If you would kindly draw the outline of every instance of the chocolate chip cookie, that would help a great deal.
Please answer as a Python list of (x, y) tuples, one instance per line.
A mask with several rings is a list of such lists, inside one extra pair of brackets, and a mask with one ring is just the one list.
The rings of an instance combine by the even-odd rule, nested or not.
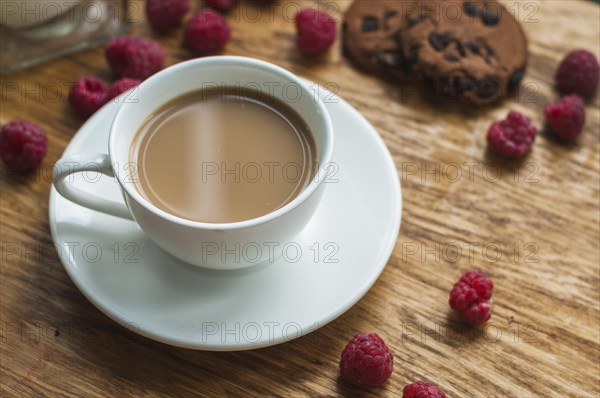
[[(507, 9), (495, 0), (430, 0), (396, 1), (396, 17), (391, 24), (383, 25), (384, 29), (361, 32), (362, 25), (370, 26), (368, 16), (378, 20), (391, 10), (391, 4), (386, 1), (381, 3), (365, 0), (356, 0), (347, 15), (344, 39), (349, 55), (365, 69), (380, 76), (387, 75), (400, 80), (414, 80), (420, 82), (429, 95), (441, 96), (479, 105), (495, 102), (518, 85), (523, 75), (527, 60), (526, 38), (520, 26)], [(377, 7), (367, 7), (372, 3)]]
[(495, 102), (517, 86), (523, 76), (527, 60), (527, 47), (526, 38), (520, 26), (509, 11), (495, 0), (467, 0), (463, 1), (443, 0), (420, 0), (419, 5), (419, 23), (413, 25), (405, 24), (397, 33), (401, 39), (399, 43), (403, 54), (413, 54), (415, 73), (420, 77), (425, 87), (431, 89), (433, 93), (479, 105)]
[(343, 25), (343, 47), (345, 54), (358, 66), (369, 73), (378, 74), (383, 72), (386, 63), (394, 63), (393, 56), (388, 54), (382, 65), (382, 55), (379, 46), (382, 41), (401, 28), (404, 12), (415, 6), (415, 0), (355, 0), (346, 13)]

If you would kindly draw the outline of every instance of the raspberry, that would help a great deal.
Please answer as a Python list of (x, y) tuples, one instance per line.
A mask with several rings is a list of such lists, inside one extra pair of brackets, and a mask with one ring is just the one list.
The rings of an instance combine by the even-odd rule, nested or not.
[(474, 324), (482, 323), (486, 321), (490, 318), (491, 314), (489, 303), (493, 290), (493, 282), (487, 278), (486, 274), (478, 270), (471, 270), (464, 274), (454, 286), (450, 293), (449, 303), (452, 309), (454, 309), (463, 320)]
[(230, 35), (230, 29), (225, 18), (218, 13), (210, 9), (203, 9), (193, 16), (188, 22), (185, 28), (184, 37), (185, 44), (191, 49), (199, 53), (217, 50), (223, 47), (229, 41)]
[(15, 120), (2, 126), (0, 130), (0, 157), (9, 169), (17, 171), (24, 171), (33, 169), (41, 163), (47, 152), (47, 136), (43, 129), (35, 124), (25, 120)]
[(547, 126), (558, 136), (566, 140), (573, 140), (577, 138), (581, 132), (585, 123), (585, 110), (583, 101), (577, 94), (565, 96), (554, 103), (547, 104), (544, 109)]
[(562, 93), (568, 94), (575, 93), (585, 97), (593, 95), (597, 89), (600, 77), (600, 68), (596, 57), (588, 51), (584, 50), (575, 50), (566, 55), (566, 56), (560, 64), (555, 77), (557, 85)]
[(392, 374), (393, 366), (393, 356), (379, 335), (375, 333), (358, 333), (347, 344), (342, 353), (339, 366), (342, 376), (349, 382), (360, 387), (375, 387), (383, 385)]
[(487, 139), (490, 146), (493, 150), (503, 155), (510, 157), (518, 157), (524, 155), (529, 149), (534, 142), (537, 130), (531, 123), (529, 118), (517, 112), (510, 112), (505, 120), (494, 122), (490, 127), (488, 131)]
[(204, 0), (205, 3), (209, 6), (216, 9), (220, 10), (225, 11), (229, 10), (234, 7), (237, 1), (238, 0)]
[(405, 386), (403, 390), (403, 398), (446, 398), (445, 393), (441, 389), (434, 385), (430, 383), (423, 381), (419, 381), (412, 384)]
[(70, 90), (69, 101), (72, 107), (79, 113), (84, 116), (90, 116), (106, 103), (107, 99), (108, 86), (103, 80), (93, 76), (83, 76), (77, 80)]
[(121, 36), (111, 39), (105, 46), (105, 56), (116, 77), (128, 77), (142, 80), (150, 76), (161, 69), (165, 58), (165, 54), (159, 44), (154, 41), (133, 36)]
[(308, 55), (318, 55), (327, 51), (334, 42), (336, 34), (336, 22), (326, 13), (313, 9), (303, 9), (295, 16), (295, 21), (297, 32), (297, 38), (296, 43), (299, 49), (304, 53)]
[(155, 29), (163, 32), (180, 25), (184, 15), (188, 12), (190, 7), (189, 0), (146, 0), (146, 16), (151, 26)]
[(128, 78), (126, 77), (117, 81), (112, 85), (108, 91), (107, 96), (107, 102), (114, 99), (121, 94), (137, 86), (141, 83), (141, 80)]

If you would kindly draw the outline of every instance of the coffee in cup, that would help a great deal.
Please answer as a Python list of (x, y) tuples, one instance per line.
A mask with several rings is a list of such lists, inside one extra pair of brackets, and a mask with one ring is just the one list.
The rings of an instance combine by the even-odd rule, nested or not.
[(316, 148), (314, 139), (307, 124), (294, 109), (284, 102), (263, 92), (250, 88), (227, 86), (193, 91), (177, 97), (159, 108), (142, 124), (132, 142), (130, 160), (137, 168), (136, 189), (152, 204), (168, 213), (189, 220), (213, 223), (231, 223), (260, 217), (286, 205), (308, 186), (315, 173)]

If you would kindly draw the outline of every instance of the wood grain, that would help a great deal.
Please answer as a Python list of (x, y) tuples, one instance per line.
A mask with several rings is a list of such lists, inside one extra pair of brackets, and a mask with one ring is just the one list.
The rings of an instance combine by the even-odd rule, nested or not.
[[(369, 293), (348, 312), (316, 332), (285, 344), (249, 352), (219, 353), (189, 351), (151, 341), (121, 327), (95, 309), (72, 284), (53, 250), (48, 224), (49, 166), (31, 175), (15, 175), (2, 168), (0, 219), (2, 258), (0, 273), (1, 322), (0, 385), (3, 397), (40, 396), (92, 397), (111, 396), (348, 396), (399, 397), (404, 385), (422, 378), (439, 384), (450, 397), (596, 397), (600, 395), (600, 150), (600, 116), (598, 95), (587, 104), (587, 127), (577, 143), (563, 146), (542, 132), (529, 156), (521, 162), (506, 162), (486, 152), (485, 131), (491, 121), (504, 116), (511, 109), (521, 111), (542, 127), (544, 103), (557, 97), (551, 76), (563, 54), (574, 47), (584, 47), (599, 55), (600, 7), (592, 2), (555, 0), (506, 3), (520, 11), (519, 17), (529, 37), (530, 65), (517, 96), (495, 106), (477, 110), (425, 104), (413, 93), (353, 69), (340, 53), (339, 41), (329, 55), (320, 60), (305, 60), (294, 48), (294, 25), (284, 14), (293, 15), (298, 6), (315, 6), (316, 2), (283, 2), (258, 9), (243, 2), (230, 17), (233, 38), (223, 53), (250, 56), (274, 62), (303, 77), (328, 85), (365, 115), (376, 128), (393, 155), (402, 179), (404, 208), (400, 237), (385, 271)], [(84, 121), (70, 111), (66, 100), (69, 86), (80, 74), (95, 74), (110, 79), (101, 47), (2, 77), (1, 124), (19, 117), (34, 120), (49, 133), (48, 166), (59, 159), (67, 143)], [(395, 355), (395, 372), (383, 389), (359, 393), (338, 381), (338, 356), (348, 337), (360, 330), (375, 331), (384, 337)], [(476, 267), (487, 270), (495, 282), (493, 317), (487, 327), (478, 330), (461, 327), (448, 312), (448, 290), (464, 270)], [(135, 34), (157, 38), (168, 52), (168, 65), (192, 57), (181, 45), (180, 30), (161, 37), (151, 32), (145, 24), (140, 2), (132, 2)], [(330, 6), (340, 18), (350, 1), (319, 2), (321, 7)]]

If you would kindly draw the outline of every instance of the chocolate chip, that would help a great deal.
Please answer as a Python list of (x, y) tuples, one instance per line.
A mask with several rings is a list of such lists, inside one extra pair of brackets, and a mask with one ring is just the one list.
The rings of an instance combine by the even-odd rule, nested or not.
[(509, 79), (508, 84), (508, 90), (511, 91), (515, 89), (519, 84), (524, 75), (524, 70), (522, 69), (518, 69), (513, 73)]
[(500, 16), (498, 12), (495, 8), (488, 8), (486, 9), (481, 11), (480, 17), (481, 17), (483, 23), (487, 26), (493, 26), (497, 24), (499, 22)]
[(487, 53), (489, 56), (493, 56), (495, 53), (494, 49), (489, 45), (486, 42), (485, 46)]
[(478, 11), (478, 8), (476, 4), (470, 2), (466, 2), (464, 3), (463, 4), (463, 9), (467, 15), (472, 16), (473, 16), (477, 15)]
[(473, 90), (476, 84), (476, 80), (470, 76), (460, 76), (462, 77), (457, 77), (454, 81), (454, 88), (457, 95), (461, 95), (465, 92)]
[(455, 63), (455, 62), (459, 62), (459, 58), (451, 54), (446, 53), (444, 56), (444, 59), (448, 60), (447, 61)]
[(498, 92), (498, 85), (496, 81), (491, 79), (484, 79), (477, 84), (475, 91), (476, 96), (482, 99), (488, 99), (494, 97)]
[(461, 57), (466, 57), (466, 52), (463, 45), (461, 41), (457, 40), (455, 41), (457, 50)]
[(473, 42), (467, 42), (464, 44), (473, 54), (480, 55), (481, 55), (480, 49), (481, 51), (481, 49), (479, 45)]
[(399, 50), (395, 49), (396, 50), (389, 50), (381, 51), (377, 53), (377, 58), (380, 64), (388, 68), (399, 69), (404, 67), (404, 62), (402, 54)]
[(419, 24), (424, 22), (426, 19), (426, 17), (422, 15), (418, 15), (420, 16), (413, 16), (408, 19), (408, 27), (411, 28)]
[(376, 17), (370, 16), (364, 16), (362, 20), (362, 24), (361, 28), (362, 32), (371, 32), (379, 30), (379, 25), (378, 20)]
[(389, 10), (384, 13), (384, 19), (386, 20), (397, 15), (397, 11), (393, 10)]
[(421, 46), (417, 44), (413, 44), (410, 49), (407, 57), (406, 57), (404, 61), (405, 61), (404, 69), (405, 73), (410, 73), (412, 70), (414, 66), (418, 61), (420, 48)]
[(441, 51), (447, 47), (450, 43), (451, 40), (447, 33), (430, 32), (428, 39), (431, 46), (437, 51)]

